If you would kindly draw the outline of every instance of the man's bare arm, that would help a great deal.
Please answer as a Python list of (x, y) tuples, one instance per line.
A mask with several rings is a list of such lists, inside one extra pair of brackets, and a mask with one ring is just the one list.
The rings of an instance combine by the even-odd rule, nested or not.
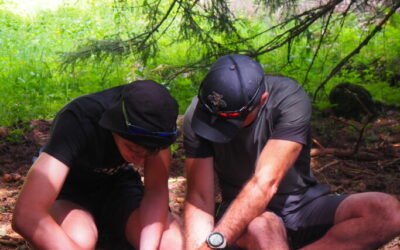
[(166, 226), (168, 213), (168, 181), (170, 165), (170, 148), (162, 150), (155, 156), (150, 157), (146, 160), (144, 170), (144, 177), (145, 193), (140, 206), (140, 217), (142, 228), (140, 239), (140, 249), (158, 249), (159, 247), (161, 238)]
[(54, 220), (49, 213), (50, 208), (54, 202), (62, 186), (69, 171), (67, 166), (50, 155), (45, 153), (42, 153), (30, 170), (17, 202), (13, 216), (13, 229), (23, 236), (27, 240), (37, 249), (49, 249), (53, 250), (62, 249), (80, 249), (78, 245), (74, 243)]
[(188, 158), (186, 161), (186, 166), (187, 184), (188, 182), (186, 201), (184, 209), (185, 250), (198, 249), (205, 241), (208, 235), (214, 227), (214, 181), (213, 158)]
[(267, 205), (278, 189), (280, 183), (287, 171), (295, 161), (299, 155), (303, 145), (298, 143), (284, 140), (276, 140), (270, 139), (264, 148), (258, 160), (254, 176), (248, 182), (241, 191), (238, 196), (233, 202), (218, 224), (214, 231), (223, 233), (227, 240), (228, 244), (233, 244), (244, 231), (249, 223), (255, 218), (264, 212)]

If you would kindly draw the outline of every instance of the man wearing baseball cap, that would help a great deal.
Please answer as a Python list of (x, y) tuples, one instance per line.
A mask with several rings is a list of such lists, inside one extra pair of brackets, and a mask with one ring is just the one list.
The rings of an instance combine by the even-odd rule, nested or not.
[[(197, 96), (193, 100), (185, 114), (184, 125), (184, 143), (187, 157), (186, 170), (188, 185), (184, 216), (185, 245), (187, 249), (219, 249), (238, 246), (247, 249), (297, 249), (303, 247), (307, 249), (374, 249), (400, 234), (400, 205), (397, 199), (389, 195), (381, 193), (366, 193), (350, 195), (331, 195), (328, 187), (317, 182), (310, 169), (310, 128), (311, 106), (308, 96), (295, 80), (285, 77), (264, 75), (261, 65), (244, 55), (227, 55), (218, 59), (202, 82)], [(214, 201), (214, 173), (216, 173), (222, 196), (222, 203), (216, 207)]]
[[(121, 244), (110, 247), (114, 249), (181, 249), (182, 241), (180, 226), (169, 213), (168, 202), (168, 181), (170, 162), (170, 145), (177, 139), (176, 121), (178, 113), (178, 105), (165, 87), (153, 81), (148, 80), (134, 82), (77, 98), (65, 106), (58, 114), (53, 123), (50, 139), (30, 170), (16, 205), (12, 227), (37, 249), (95, 249), (99, 235), (107, 235)], [(144, 186), (138, 173), (131, 165), (143, 166)]]

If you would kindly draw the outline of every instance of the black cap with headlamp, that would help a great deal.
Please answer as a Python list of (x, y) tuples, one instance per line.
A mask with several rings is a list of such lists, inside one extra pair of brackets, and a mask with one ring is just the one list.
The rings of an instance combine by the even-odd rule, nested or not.
[(178, 114), (178, 105), (176, 101), (170, 94), (167, 88), (151, 80), (145, 80), (141, 81), (136, 81), (126, 85), (122, 91), (120, 100), (112, 107), (104, 112), (99, 123), (103, 127), (115, 133), (124, 138), (148, 149), (158, 149), (167, 147), (174, 143), (178, 135), (176, 125), (176, 121)]
[(264, 73), (261, 65), (245, 55), (228, 55), (220, 58), (213, 65), (201, 84), (198, 95), (198, 103), (195, 109), (191, 125), (196, 134), (210, 141), (220, 143), (227, 143), (234, 137), (247, 116), (256, 106), (259, 102), (265, 90), (264, 77)]

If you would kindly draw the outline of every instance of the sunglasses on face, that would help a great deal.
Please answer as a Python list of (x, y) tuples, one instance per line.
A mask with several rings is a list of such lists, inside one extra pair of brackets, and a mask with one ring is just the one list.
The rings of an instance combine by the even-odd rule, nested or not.
[(198, 99), (201, 104), (201, 106), (207, 110), (209, 112), (215, 115), (220, 116), (226, 118), (235, 118), (244, 117), (252, 111), (253, 111), (256, 105), (254, 103), (257, 96), (260, 91), (263, 81), (261, 81), (255, 93), (249, 102), (238, 110), (230, 111), (216, 111), (211, 108), (207, 103), (203, 102), (200, 93), (198, 95)]
[(140, 135), (147, 135), (161, 137), (166, 137), (175, 136), (177, 135), (177, 131), (176, 129), (172, 132), (156, 132), (150, 131), (146, 129), (139, 126), (134, 125), (129, 122), (128, 118), (124, 101), (122, 101), (122, 109), (126, 126), (127, 126), (127, 131), (130, 133)]

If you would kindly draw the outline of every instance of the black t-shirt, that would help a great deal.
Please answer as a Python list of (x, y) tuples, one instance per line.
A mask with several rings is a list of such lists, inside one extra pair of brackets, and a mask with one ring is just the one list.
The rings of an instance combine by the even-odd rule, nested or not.
[(53, 123), (50, 138), (43, 151), (51, 155), (65, 164), (71, 169), (69, 177), (83, 180), (103, 178), (116, 172), (125, 162), (118, 150), (112, 135), (110, 131), (103, 128), (98, 124), (103, 112), (116, 104), (120, 98), (124, 86), (119, 86), (107, 90), (88, 95), (82, 96), (72, 101), (63, 108), (57, 115)]
[[(214, 164), (221, 188), (223, 198), (229, 200), (234, 199), (244, 185), (254, 173), (257, 160), (263, 148), (269, 139), (279, 139), (293, 141), (304, 144), (299, 157), (288, 171), (281, 183), (277, 192), (269, 206), (273, 211), (301, 199), (304, 202), (327, 191), (325, 187), (318, 185), (310, 169), (310, 129), (311, 105), (307, 95), (297, 82), (290, 78), (275, 76), (265, 76), (266, 90), (269, 94), (267, 102), (260, 110), (256, 119), (250, 126), (241, 129), (229, 143), (214, 143), (195, 134), (190, 125), (195, 107), (197, 103), (197, 96), (192, 102), (185, 114), (184, 127), (184, 144), (187, 157), (194, 158), (214, 157)], [(304, 195), (310, 191), (312, 195)], [(308, 190), (311, 188), (316, 190)]]

